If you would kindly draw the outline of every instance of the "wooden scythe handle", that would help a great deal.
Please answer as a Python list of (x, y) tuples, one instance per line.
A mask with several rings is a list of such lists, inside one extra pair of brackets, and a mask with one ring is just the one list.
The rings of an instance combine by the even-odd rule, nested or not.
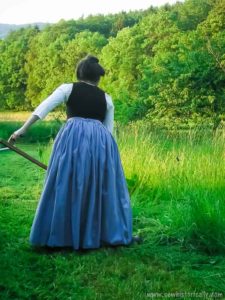
[(34, 158), (29, 155), (25, 152), (14, 146), (8, 142), (2, 139), (0, 139), (0, 143), (14, 151), (25, 158), (42, 168), (46, 170), (47, 170), (47, 166)]

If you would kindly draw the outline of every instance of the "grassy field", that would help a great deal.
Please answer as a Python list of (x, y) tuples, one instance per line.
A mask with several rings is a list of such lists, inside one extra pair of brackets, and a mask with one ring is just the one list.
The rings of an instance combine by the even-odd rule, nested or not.
[[(45, 172), (21, 157), (9, 151), (0, 151), (0, 269), (0, 299), (6, 299), (120, 299), (144, 299), (155, 298), (168, 299), (175, 298), (176, 292), (181, 294), (176, 296), (177, 299), (192, 299), (196, 298), (213, 299), (225, 299), (225, 256), (225, 132), (212, 133), (203, 131), (177, 132), (154, 132), (147, 128), (132, 126), (118, 129), (116, 136), (131, 196), (134, 234), (140, 234), (144, 239), (144, 243), (128, 247), (106, 248), (84, 252), (67, 250), (50, 252), (33, 250), (28, 243), (29, 232), (42, 188)], [(43, 144), (42, 142), (30, 143), (29, 136), (18, 144), (18, 146), (47, 164), (53, 141)], [(38, 125), (30, 131), (33, 141), (46, 132), (47, 128), (52, 128), (53, 123), (47, 122)], [(5, 122), (1, 124), (7, 127), (16, 126)], [(0, 128), (0, 135), (8, 133)], [(51, 139), (46, 135), (46, 140)]]
[[(6, 111), (4, 112), (0, 112), (0, 122), (24, 122), (31, 114), (31, 112), (24, 111), (20, 112), (16, 112)], [(66, 115), (60, 111), (56, 112), (51, 112), (46, 116), (45, 120), (48, 121), (55, 119), (61, 120), (65, 119)]]

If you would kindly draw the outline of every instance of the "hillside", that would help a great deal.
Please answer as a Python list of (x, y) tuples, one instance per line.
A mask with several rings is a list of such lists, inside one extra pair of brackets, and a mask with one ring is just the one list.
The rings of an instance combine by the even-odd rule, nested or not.
[(47, 23), (40, 23), (24, 24), (19, 25), (13, 24), (6, 24), (0, 23), (0, 39), (4, 39), (9, 33), (9, 32), (20, 29), (21, 28), (25, 28), (31, 26), (37, 26), (40, 28), (38, 29), (42, 29), (47, 25), (49, 24)]

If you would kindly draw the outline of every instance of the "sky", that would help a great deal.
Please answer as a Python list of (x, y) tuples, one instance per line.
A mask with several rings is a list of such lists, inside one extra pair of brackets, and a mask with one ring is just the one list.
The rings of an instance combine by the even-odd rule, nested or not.
[(177, 0), (110, 0), (106, 1), (100, 0), (65, 0), (61, 1), (57, 0), (0, 0), (0, 23), (13, 24), (22, 24), (38, 22), (44, 22), (55, 23), (62, 19), (66, 20), (73, 19), (77, 19), (83, 16), (84, 17), (89, 15), (114, 13), (122, 11), (126, 11), (140, 9), (145, 9), (151, 6), (159, 6), (167, 3), (172, 4), (177, 2)]

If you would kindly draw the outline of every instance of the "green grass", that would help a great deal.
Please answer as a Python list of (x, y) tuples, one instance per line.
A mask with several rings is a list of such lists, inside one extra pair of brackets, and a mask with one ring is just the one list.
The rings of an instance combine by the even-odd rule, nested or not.
[(167, 240), (172, 240), (186, 247), (195, 248), (211, 254), (220, 253), (225, 253), (225, 184), (224, 180), (225, 176), (225, 147), (224, 132), (219, 132), (213, 136), (210, 132), (204, 132), (206, 133), (199, 137), (195, 131), (172, 137), (162, 133), (157, 135), (149, 133), (148, 135), (144, 132), (140, 130), (133, 135), (124, 132), (120, 135), (121, 145), (121, 153), (128, 178), (130, 178), (130, 184), (133, 197), (133, 202), (150, 212), (152, 209), (152, 203), (155, 207), (161, 206), (163, 210), (159, 214), (158, 221), (162, 226), (157, 225), (162, 233), (161, 242), (167, 242)]
[[(144, 239), (144, 244), (127, 247), (109, 248), (82, 252), (65, 250), (57, 252), (34, 251), (28, 243), (30, 229), (42, 187), (45, 172), (23, 158), (9, 151), (0, 152), (0, 264), (1, 268), (0, 281), (0, 298), (5, 299), (121, 299), (149, 299), (147, 293), (198, 292), (219, 292), (225, 294), (225, 281), (223, 275), (225, 271), (225, 213), (224, 209), (225, 195), (225, 141), (223, 131), (213, 135), (209, 132), (151, 132), (147, 129), (133, 126), (117, 131), (117, 139), (132, 201), (134, 234), (140, 234)], [(19, 143), (20, 147), (35, 157), (47, 163), (52, 145), (51, 141), (48, 145)], [(194, 299), (187, 294), (183, 299)]]
[[(54, 138), (56, 135), (59, 129), (62, 125), (64, 123), (60, 122), (54, 121), (43, 122), (39, 121), (30, 128), (28, 133), (22, 139), (23, 142), (36, 143), (37, 141), (41, 142), (45, 142), (49, 140), (50, 138)], [(11, 134), (22, 126), (23, 122), (7, 121), (3, 121), (5, 122), (0, 122), (0, 137), (4, 139), (8, 140)]]
[[(65, 123), (66, 117), (63, 113), (57, 112), (49, 113), (44, 122), (40, 121), (36, 122), (29, 130), (27, 134), (22, 139), (23, 142), (32, 143), (50, 141), (48, 140), (55, 137), (60, 127)], [(30, 117), (31, 113), (27, 112), (0, 112), (0, 138), (8, 140), (11, 134), (22, 126), (26, 120)]]

